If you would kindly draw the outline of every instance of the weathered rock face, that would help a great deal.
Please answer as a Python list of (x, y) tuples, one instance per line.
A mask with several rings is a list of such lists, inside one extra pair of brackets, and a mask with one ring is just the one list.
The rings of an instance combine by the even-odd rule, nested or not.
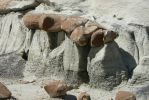
[(128, 70), (124, 64), (120, 51), (119, 47), (118, 47), (117, 43), (113, 42), (114, 43), (109, 43), (104, 46), (105, 47), (97, 48), (92, 48), (89, 54), (88, 59), (89, 59), (88, 64), (87, 70), (89, 75), (90, 83), (91, 84), (94, 86), (106, 89), (111, 89), (115, 86), (121, 83), (122, 81), (127, 80), (128, 76), (127, 70)]
[[(148, 79), (149, 75), (148, 72), (149, 74), (148, 70), (149, 62), (149, 56), (145, 56), (141, 58), (143, 59), (140, 60), (140, 64), (135, 68), (133, 72), (133, 76), (131, 80), (130, 81), (131, 83), (135, 83), (139, 84), (140, 83), (144, 83), (148, 81), (149, 81)], [(142, 70), (144, 71), (139, 71)]]
[[(148, 38), (149, 35), (146, 27), (142, 26), (134, 25), (130, 25), (128, 29), (127, 28), (127, 32), (126, 29), (121, 30), (121, 33), (118, 39), (116, 40), (121, 49), (122, 56), (125, 64), (129, 70), (129, 74), (130, 73), (134, 75), (131, 76), (137, 75), (136, 74), (133, 74), (133, 71), (133, 70), (136, 66), (136, 70), (138, 69), (137, 66), (137, 65), (140, 66), (143, 64), (141, 63), (143, 58), (149, 55), (148, 50), (149, 50), (148, 43), (149, 39)], [(141, 74), (144, 71), (138, 70)], [(134, 70), (134, 72), (134, 73), (136, 72)], [(142, 67), (141, 69), (143, 69)], [(126, 33), (128, 34), (125, 34)]]
[[(116, 0), (110, 1), (100, 0), (96, 1), (88, 0), (50, 0), (62, 5), (58, 8), (54, 8), (55, 6), (50, 5), (50, 2), (46, 1), (47, 5), (43, 4), (39, 5), (40, 2), (45, 2), (45, 0), (41, 1), (37, 0), (38, 3), (33, 0), (27, 1), (11, 0), (1, 0), (0, 7), (0, 55), (2, 55), (0, 58), (0, 74), (5, 76), (9, 75), (3, 73), (11, 71), (10, 69), (16, 69), (20, 66), (17, 76), (22, 76), (22, 70), (25, 77), (30, 76), (34, 76), (39, 77), (46, 76), (51, 78), (56, 77), (64, 79), (69, 83), (78, 84), (84, 82), (88, 82), (92, 85), (99, 88), (109, 89), (113, 89), (113, 87), (118, 86), (121, 82), (126, 80), (132, 77), (130, 80), (133, 86), (136, 83), (141, 84), (149, 81), (148, 78), (148, 68), (149, 44), (149, 39), (148, 14), (148, 6), (144, 5), (149, 3), (148, 1), (136, 0), (135, 2), (130, 0), (120, 1)], [(48, 17), (52, 18), (54, 22), (53, 26), (49, 26), (44, 28), (38, 25), (38, 29), (34, 28), (28, 29), (22, 19), (24, 15), (28, 13), (30, 10), (37, 13), (45, 13)], [(116, 33), (108, 30), (112, 30), (117, 32), (119, 36), (113, 43), (113, 41), (117, 35)], [(9, 54), (7, 54), (13, 52), (21, 56)], [(63, 15), (67, 14), (67, 17), (63, 16), (54, 16), (57, 15)], [(52, 11), (48, 7), (52, 8), (56, 11)], [(33, 18), (35, 22), (39, 24), (36, 19)], [(15, 76), (16, 72), (14, 71), (15, 74), (11, 74), (11, 76)], [(77, 28), (82, 26), (79, 31)], [(22, 56), (26, 61), (24, 61), (21, 57)], [(136, 7), (136, 5), (140, 5), (140, 7)], [(41, 23), (41, 25), (45, 26), (45, 24)], [(66, 32), (58, 32), (62, 30)], [(8, 61), (6, 60), (10, 61), (6, 64), (4, 63)], [(58, 13), (53, 15), (53, 12)], [(73, 43), (78, 41), (78, 44)], [(11, 6), (8, 4), (12, 4)], [(80, 42), (80, 46), (78, 45)]]
[(9, 53), (11, 54), (4, 54), (0, 56), (0, 77), (3, 78), (11, 78), (9, 79), (14, 78), (19, 78), (23, 77), (23, 72), (25, 65), (26, 61), (24, 59), (23, 60), (21, 55), (18, 55), (14, 53)]
[(89, 46), (84, 46), (82, 47), (78, 46), (72, 42), (69, 38), (66, 38), (66, 41), (64, 55), (64, 61), (63, 59), (65, 74), (66, 72), (65, 77), (67, 82), (75, 84), (79, 84), (83, 82), (88, 82), (89, 80), (88, 74), (87, 71), (87, 56), (89, 52), (90, 48)]
[(5, 15), (7, 16), (2, 16), (1, 19), (0, 24), (1, 22), (0, 28), (1, 32), (0, 30), (0, 54), (8, 53), (16, 51), (20, 49), (21, 49), (22, 45), (23, 46), (25, 39), (26, 35), (24, 31), (22, 30), (24, 30), (22, 24), (21, 26), (21, 22), (19, 16), (21, 16), (21, 14), (19, 13), (11, 13), (9, 14)]
[(34, 34), (33, 37), (29, 51), (28, 56), (28, 60), (26, 64), (26, 67), (24, 73), (25, 76), (29, 76), (34, 75), (40, 77), (44, 76), (42, 75), (49, 76), (56, 76), (60, 78), (63, 78), (63, 71), (64, 67), (63, 66), (63, 62), (64, 46), (62, 45), (58, 47), (57, 46), (61, 44), (63, 42), (64, 38), (64, 34), (62, 33), (48, 33), (44, 31), (37, 30)]
[(31, 14), (30, 13), (26, 14), (23, 18), (23, 21), (26, 27), (28, 27), (30, 29), (41, 29), (46, 30), (53, 25), (54, 21), (49, 17), (48, 16), (47, 14)]

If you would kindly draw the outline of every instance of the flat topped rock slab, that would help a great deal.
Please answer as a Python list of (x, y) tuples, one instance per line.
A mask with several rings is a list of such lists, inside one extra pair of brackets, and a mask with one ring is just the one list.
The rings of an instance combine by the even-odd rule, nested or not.
[(22, 1), (16, 0), (0, 0), (0, 14), (4, 14), (8, 13), (12, 11), (17, 11), (29, 9), (34, 8), (40, 4), (38, 3), (34, 0), (20, 0)]

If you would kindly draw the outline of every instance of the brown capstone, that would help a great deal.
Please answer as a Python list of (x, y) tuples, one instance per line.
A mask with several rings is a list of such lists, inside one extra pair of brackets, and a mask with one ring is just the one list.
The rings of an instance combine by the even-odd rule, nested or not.
[(12, 93), (11, 93), (7, 87), (0, 82), (0, 99), (3, 99), (10, 98)]
[(23, 19), (25, 26), (29, 28), (30, 29), (41, 29), (46, 30), (50, 27), (53, 26), (54, 22), (55, 21), (46, 14), (40, 13), (29, 13), (27, 14), (24, 16), (23, 15)]
[(90, 37), (86, 37), (89, 35), (85, 34), (84, 27), (82, 26), (78, 26), (80, 27), (75, 28), (73, 32), (71, 33), (70, 38), (73, 42), (77, 43), (79, 46), (83, 46), (87, 45)]
[(98, 47), (104, 45), (104, 40), (103, 42), (104, 34), (104, 33), (102, 29), (100, 29), (96, 31), (92, 34), (90, 42), (91, 47)]
[(61, 27), (63, 31), (67, 32), (67, 34), (71, 34), (72, 31), (77, 27), (82, 25), (86, 25), (84, 24), (89, 20), (82, 17), (72, 16), (70, 17), (69, 17), (62, 23)]

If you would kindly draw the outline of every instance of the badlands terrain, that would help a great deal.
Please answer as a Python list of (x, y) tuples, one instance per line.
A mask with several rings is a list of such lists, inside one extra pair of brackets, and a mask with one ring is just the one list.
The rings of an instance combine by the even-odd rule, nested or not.
[[(91, 100), (148, 100), (149, 96), (149, 5), (149, 1), (145, 0), (0, 0), (0, 83), (0, 100), (2, 97), (2, 92), (1, 83), (7, 87), (11, 93), (11, 97), (5, 100), (78, 100), (77, 98), (80, 93), (85, 92), (90, 95)], [(53, 98), (46, 92), (44, 87), (54, 80), (63, 80), (74, 89), (69, 90), (66, 95), (61, 98)], [(137, 99), (116, 99), (116, 94), (120, 91), (127, 91), (133, 94)]]

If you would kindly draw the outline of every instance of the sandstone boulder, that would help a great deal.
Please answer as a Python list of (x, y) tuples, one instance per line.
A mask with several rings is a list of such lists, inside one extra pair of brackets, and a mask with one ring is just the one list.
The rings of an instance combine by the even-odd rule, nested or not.
[(4, 99), (9, 98), (11, 97), (11, 93), (7, 87), (0, 82), (0, 99)]
[(41, 29), (46, 30), (50, 27), (53, 26), (54, 22), (55, 21), (46, 14), (40, 13), (29, 13), (27, 14), (23, 17), (23, 19), (24, 23), (27, 28), (32, 29)]
[(118, 35), (116, 32), (112, 31), (105, 30), (104, 35), (104, 43), (108, 43), (114, 41), (115, 38), (119, 36)]
[(58, 80), (59, 81), (54, 81), (49, 83), (49, 84), (44, 87), (45, 91), (51, 96), (49, 97), (55, 97), (64, 96), (66, 93), (70, 88), (69, 87), (64, 81)]
[(85, 92), (82, 92), (78, 95), (77, 100), (91, 100), (91, 99), (89, 94)]
[(47, 15), (52, 19), (53, 19), (53, 25), (46, 30), (46, 31), (51, 32), (58, 32), (62, 31), (61, 26), (61, 25), (66, 18), (66, 16), (64, 15), (52, 14)]
[(70, 17), (72, 16), (69, 17), (62, 23), (61, 28), (66, 32), (69, 34), (71, 34), (72, 31), (77, 27), (82, 25), (86, 25), (84, 24), (89, 20), (82, 17), (74, 16)]
[(98, 27), (100, 29), (106, 29), (106, 28), (95, 21), (90, 20), (89, 19), (85, 25), (85, 27), (89, 27), (94, 26)]
[(87, 45), (90, 38), (85, 35), (84, 27), (82, 26), (78, 26), (80, 27), (75, 28), (73, 32), (71, 33), (70, 38), (73, 42), (77, 43), (79, 46), (83, 46)]
[(132, 93), (128, 91), (119, 91), (116, 95), (115, 100), (136, 100), (136, 96)]
[(100, 29), (96, 31), (91, 35), (91, 38), (90, 43), (91, 47), (98, 47), (104, 45), (104, 40), (103, 42), (104, 34), (102, 29)]

